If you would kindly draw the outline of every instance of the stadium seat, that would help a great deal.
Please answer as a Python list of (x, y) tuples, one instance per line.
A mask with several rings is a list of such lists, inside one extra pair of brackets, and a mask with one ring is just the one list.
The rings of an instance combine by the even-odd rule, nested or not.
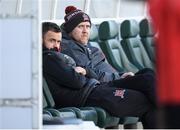
[[(90, 108), (87, 110), (79, 110), (81, 109), (74, 107), (70, 107), (60, 108), (57, 110), (58, 109), (54, 109), (55, 105), (55, 103), (50, 91), (47, 83), (44, 77), (43, 82), (43, 92), (45, 95), (45, 97), (47, 101), (48, 106), (50, 107), (46, 108), (46, 110), (50, 111), (53, 116), (57, 116), (63, 118), (76, 118), (76, 117), (85, 121), (93, 121), (96, 125), (97, 123), (97, 114), (95, 110), (94, 109), (90, 109)], [(48, 81), (50, 81), (49, 79)]]
[(124, 20), (121, 24), (121, 28), (120, 28), (122, 40), (121, 39), (121, 44), (127, 55), (129, 59), (134, 65), (140, 69), (145, 68), (150, 68), (154, 69), (154, 65), (153, 63), (148, 56), (147, 53), (144, 48), (139, 37), (138, 38), (139, 31), (139, 27), (137, 21), (132, 19), (133, 20)]
[(146, 19), (142, 19), (139, 24), (140, 30), (140, 34), (139, 32), (141, 39), (141, 40), (145, 49), (146, 49), (147, 53), (151, 60), (152, 61), (155, 63), (155, 50), (154, 52), (155, 46), (155, 32), (153, 31), (152, 24), (150, 21), (151, 20), (149, 20), (145, 18)]
[(55, 125), (66, 124), (79, 124), (81, 123), (80, 119), (77, 119), (75, 113), (73, 111), (69, 112), (67, 110), (63, 112), (63, 111), (60, 112), (53, 108), (48, 108), (48, 103), (47, 105), (46, 99), (43, 93), (43, 125), (53, 125), (57, 124)]
[(118, 127), (120, 119), (119, 117), (112, 116), (107, 112), (103, 109), (99, 107), (95, 107), (96, 110), (98, 115), (98, 120), (97, 125), (101, 128), (105, 128)]
[(123, 117), (125, 118), (121, 118), (120, 123), (121, 124), (123, 124), (125, 129), (137, 129), (137, 123), (139, 120), (139, 118), (137, 117)]
[(43, 94), (43, 124), (46, 124), (50, 122), (47, 122), (53, 118), (53, 117), (51, 113), (48, 111), (44, 109), (47, 107), (47, 103), (45, 98)]
[(100, 45), (106, 56), (109, 62), (113, 67), (119, 71), (126, 71), (137, 72), (138, 70), (138, 68), (129, 61), (125, 53), (120, 44), (119, 40), (117, 39), (118, 33), (118, 24), (114, 21), (105, 21), (101, 23), (99, 27), (99, 31)]
[(54, 108), (55, 106), (55, 104), (51, 94), (47, 85), (47, 83), (45, 79), (43, 77), (43, 109), (50, 112), (52, 115), (52, 116), (56, 117), (67, 118), (75, 118), (77, 117), (75, 112), (73, 110), (64, 108), (64, 109), (61, 110), (61, 109), (58, 110)]
[(98, 30), (96, 26), (97, 25), (92, 24), (91, 27), (90, 35), (89, 40), (89, 44), (90, 42), (91, 46), (97, 47), (97, 48), (101, 49), (98, 42), (99, 37), (98, 36)]
[(68, 118), (77, 118), (76, 114), (73, 110), (66, 108), (62, 108), (58, 110), (54, 108), (55, 104), (51, 94), (48, 87), (45, 79), (43, 77), (43, 113), (48, 114), (54, 117), (59, 117), (63, 119)]
[[(99, 39), (98, 30), (95, 24), (92, 24), (91, 27), (90, 35), (89, 40), (90, 47), (91, 46), (98, 48), (101, 52), (102, 50), (99, 44)], [(106, 58), (105, 61), (106, 62), (108, 62)]]

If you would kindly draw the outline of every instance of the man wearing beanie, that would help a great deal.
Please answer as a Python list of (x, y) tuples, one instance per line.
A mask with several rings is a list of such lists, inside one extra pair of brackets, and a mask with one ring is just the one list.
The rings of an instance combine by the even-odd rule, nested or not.
[[(65, 15), (64, 19), (65, 21), (62, 26), (61, 26), (64, 31), (62, 35), (62, 53), (64, 53), (72, 57), (75, 61), (78, 66), (83, 66), (81, 67), (92, 69), (97, 76), (97, 79), (101, 82), (107, 82), (132, 76), (134, 76), (134, 73), (130, 72), (125, 72), (127, 73), (116, 71), (111, 65), (106, 62), (105, 61), (105, 56), (102, 51), (95, 47), (91, 46), (88, 42), (90, 34), (91, 21), (89, 16), (87, 14), (73, 6), (67, 6), (65, 10), (66, 15)], [(147, 68), (144, 70), (142, 70), (144, 75), (148, 74), (152, 74), (152, 70)]]
[[(105, 61), (105, 57), (102, 51), (95, 47), (92, 47), (88, 42), (90, 34), (91, 25), (91, 21), (89, 16), (87, 14), (73, 6), (68, 6), (65, 10), (66, 15), (65, 15), (64, 19), (65, 21), (62, 26), (61, 25), (63, 31), (62, 36), (62, 53), (66, 54), (73, 58), (78, 66), (80, 66), (88, 70), (95, 75), (94, 78), (101, 82), (107, 82), (112, 83), (118, 85), (122, 88), (135, 90), (139, 92), (143, 92), (148, 100), (152, 103), (152, 106), (156, 105), (155, 85), (155, 81), (154, 72), (150, 69), (146, 68), (141, 70), (134, 74), (134, 73), (130, 72), (124, 73), (116, 71), (111, 65), (106, 62)], [(87, 105), (96, 105), (96, 103), (92, 102), (90, 97), (88, 101), (87, 99)], [(92, 94), (93, 100), (97, 97), (98, 99), (100, 95), (98, 95), (94, 94), (93, 96)], [(136, 104), (136, 102), (127, 102), (127, 107), (129, 104)], [(146, 92), (147, 89), (147, 85), (150, 89)], [(127, 111), (128, 110), (132, 108), (126, 107)], [(136, 92), (131, 92), (136, 95)], [(106, 97), (106, 94), (103, 95)], [(113, 102), (116, 104), (116, 101)], [(151, 85), (148, 84), (151, 83)], [(138, 98), (138, 93), (137, 96)]]
[[(68, 6), (65, 10), (66, 14), (64, 18), (65, 22), (63, 23), (61, 27), (64, 30), (62, 40), (63, 40), (62, 45), (62, 52), (70, 56), (76, 61), (77, 65), (87, 68), (88, 67), (92, 69), (97, 75), (98, 76), (98, 80), (102, 82), (106, 82), (111, 81), (116, 79), (120, 79), (120, 78), (122, 74), (121, 72), (117, 72), (111, 65), (105, 62), (105, 57), (103, 53), (98, 49), (89, 45), (88, 42), (90, 34), (91, 21), (89, 16), (87, 14), (73, 6)], [(134, 75), (131, 73), (127, 73), (122, 76), (127, 75)]]

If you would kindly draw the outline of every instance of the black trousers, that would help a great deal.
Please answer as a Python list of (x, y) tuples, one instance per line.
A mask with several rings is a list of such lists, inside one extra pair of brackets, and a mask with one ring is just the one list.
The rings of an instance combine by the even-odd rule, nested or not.
[(88, 106), (94, 106), (101, 107), (108, 111), (111, 114), (115, 116), (121, 117), (130, 116), (140, 117), (141, 120), (144, 128), (156, 128), (155, 122), (156, 114), (155, 116), (156, 108), (155, 79), (154, 72), (150, 69), (143, 69), (136, 73), (135, 76), (117, 80), (107, 83), (103, 83), (96, 87), (94, 89), (88, 97), (88, 98), (85, 105)]

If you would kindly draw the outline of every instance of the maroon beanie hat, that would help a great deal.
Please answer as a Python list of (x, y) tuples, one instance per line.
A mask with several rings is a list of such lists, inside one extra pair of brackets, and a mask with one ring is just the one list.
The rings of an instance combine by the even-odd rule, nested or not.
[(68, 6), (67, 8), (66, 6), (65, 12), (66, 14), (64, 18), (65, 21), (64, 26), (64, 30), (68, 33), (70, 33), (76, 26), (82, 22), (86, 22), (87, 20), (91, 25), (91, 21), (89, 16), (81, 10), (80, 10), (73, 6)]

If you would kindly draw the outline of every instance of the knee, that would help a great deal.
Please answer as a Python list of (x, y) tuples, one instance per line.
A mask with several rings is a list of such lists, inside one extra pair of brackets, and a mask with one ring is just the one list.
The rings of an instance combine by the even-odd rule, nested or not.
[(154, 70), (153, 70), (150, 68), (144, 68), (144, 71), (147, 73), (155, 75), (153, 74), (155, 74)]
[(155, 74), (154, 70), (153, 70), (150, 68), (146, 68), (142, 69), (135, 74), (150, 74), (154, 76), (155, 76)]
[(155, 75), (151, 74), (145, 74), (144, 76), (145, 82), (149, 85), (147, 86), (155, 87), (156, 83), (156, 80)]

